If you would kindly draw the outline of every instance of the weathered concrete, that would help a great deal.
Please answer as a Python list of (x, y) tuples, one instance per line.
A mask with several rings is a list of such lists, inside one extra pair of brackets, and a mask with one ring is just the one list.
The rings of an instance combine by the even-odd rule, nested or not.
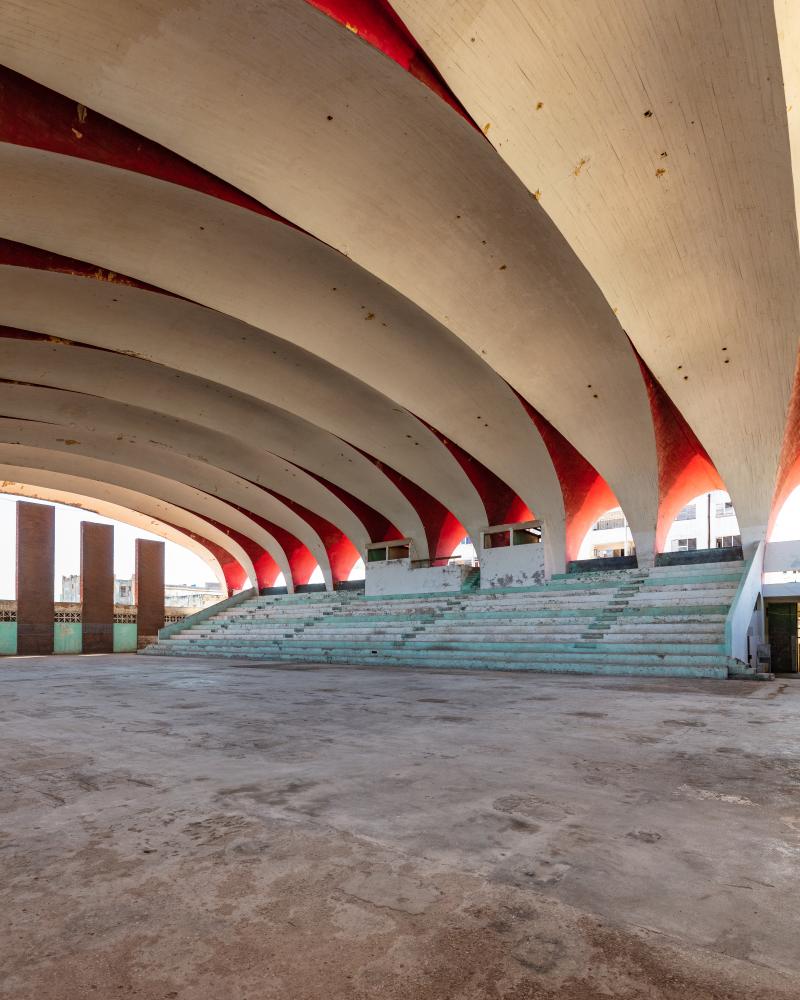
[[(31, 200), (24, 219), (0, 198), (0, 212), (24, 242), (35, 243), (36, 228), (47, 226), (47, 247), (137, 276), (302, 345), (365, 379), (369, 358), (379, 359), (384, 393), (445, 429), (427, 414), (447, 395), (448, 434), (492, 468), (508, 445), (496, 431), (506, 423), (473, 378), (463, 349), (432, 368), (421, 360), (433, 316), (555, 424), (613, 487), (633, 528), (654, 526), (657, 492), (654, 438), (646, 395), (635, 359), (611, 307), (537, 202), (479, 134), (395, 63), (310, 5), (265, 4), (263, 16), (231, 16), (228, 5), (190, 2), (181, 17), (163, 0), (149, 5), (146, 19), (122, 2), (98, 11), (83, 0), (69, 18), (40, 1), (9, 12), (1, 60), (186, 157), (246, 191), (319, 239), (308, 242), (287, 228), (212, 208), (220, 223), (199, 218), (207, 208), (190, 196), (181, 208), (165, 188), (53, 157), (26, 156), (23, 176), (14, 175), (15, 196), (44, 182), (45, 190)], [(365, 287), (379, 319), (364, 336), (362, 277), (350, 262), (359, 265), (427, 313), (393, 350), (402, 315), (374, 282)], [(350, 416), (361, 437), (372, 425), (355, 405), (331, 408), (322, 427)], [(461, 487), (454, 506), (440, 490), (430, 489), (469, 530), (484, 522), (461, 515), (470, 491)], [(210, 54), (200, 71), (175, 58), (186, 45)], [(452, 420), (455, 394), (467, 389), (466, 421)], [(516, 452), (508, 475), (516, 479), (534, 456)], [(442, 477), (452, 464), (444, 454), (427, 474)], [(330, 295), (330, 287), (354, 289), (353, 296)], [(157, 242), (141, 236), (152, 224), (159, 235)], [(123, 193), (121, 185), (132, 179), (138, 193)], [(199, 225), (216, 238), (198, 240)], [(53, 210), (59, 189), (71, 191)], [(302, 281), (291, 272), (302, 262)], [(265, 137), (264, 114), (273, 124)], [(413, 242), (414, 253), (398, 252)], [(113, 226), (114, 247), (106, 247)]]
[(524, 544), (498, 548), (482, 548), (480, 553), (481, 575), (481, 586), (485, 588), (502, 588), (525, 587), (543, 583), (545, 579), (545, 544)]
[(0, 769), (7, 779), (0, 814), (4, 877), (0, 891), (0, 971), (7, 1000), (83, 1000), (89, 996), (200, 1000), (259, 998), (482, 998), (576, 1000), (597, 997), (697, 1000), (798, 998), (798, 861), (800, 857), (800, 771), (797, 766), (800, 685), (626, 680), (321, 668), (291, 669), (214, 662), (97, 656), (8, 660), (2, 666)]
[(455, 563), (436, 566), (415, 567), (409, 559), (367, 563), (365, 569), (365, 592), (367, 596), (411, 595), (423, 593), (460, 592), (463, 584), (471, 569), (470, 566)]

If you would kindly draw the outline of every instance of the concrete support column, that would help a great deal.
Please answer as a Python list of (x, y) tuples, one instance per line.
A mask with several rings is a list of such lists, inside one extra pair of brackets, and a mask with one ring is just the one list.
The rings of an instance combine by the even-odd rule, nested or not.
[(17, 507), (16, 591), (17, 597), (17, 654), (22, 655), (48, 655), (54, 652), (54, 567), (55, 507), (19, 501)]
[(767, 534), (767, 525), (763, 524), (757, 525), (740, 525), (740, 534), (744, 560), (754, 557), (761, 542), (765, 541)]
[(82, 653), (113, 653), (114, 559), (114, 526), (89, 522), (81, 522), (81, 560), (80, 577), (82, 616)]
[(137, 539), (135, 545), (135, 591), (134, 596), (137, 607), (137, 646), (140, 648), (154, 641), (158, 632), (164, 625), (164, 567), (165, 549), (164, 542), (141, 539)]
[(635, 530), (631, 525), (631, 534), (635, 545), (638, 567), (642, 569), (646, 568), (650, 569), (654, 566), (655, 558), (655, 546), (656, 534), (654, 530)]
[(562, 574), (566, 572), (566, 541), (565, 520), (562, 516), (560, 519), (542, 520), (543, 530), (542, 539), (545, 557), (545, 576), (548, 580), (555, 574)]

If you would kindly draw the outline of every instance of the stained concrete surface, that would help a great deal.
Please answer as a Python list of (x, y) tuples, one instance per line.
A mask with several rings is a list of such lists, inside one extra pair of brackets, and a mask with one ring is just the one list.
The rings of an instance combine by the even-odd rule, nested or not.
[(800, 684), (585, 678), (492, 673), (279, 666), (118, 655), (0, 660), (0, 994), (9, 1000), (131, 997), (233, 1000), (352, 998), (800, 998), (798, 873), (800, 858)]

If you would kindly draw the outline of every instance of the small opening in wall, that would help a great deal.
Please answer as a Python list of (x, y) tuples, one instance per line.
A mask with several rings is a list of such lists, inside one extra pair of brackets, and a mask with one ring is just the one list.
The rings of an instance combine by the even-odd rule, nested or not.
[(513, 545), (536, 544), (541, 543), (541, 529), (529, 527), (518, 529), (514, 529), (513, 534)]
[(483, 538), (483, 545), (484, 549), (507, 547), (511, 545), (511, 534), (509, 530), (502, 530), (494, 532), (485, 532)]

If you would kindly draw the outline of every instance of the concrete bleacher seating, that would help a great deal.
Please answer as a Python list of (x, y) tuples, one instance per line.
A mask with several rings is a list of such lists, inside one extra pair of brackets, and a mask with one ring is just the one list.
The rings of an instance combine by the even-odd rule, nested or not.
[(440, 668), (504, 669), (622, 675), (726, 677), (725, 621), (742, 574), (743, 563), (726, 563), (554, 576), (547, 584), (525, 589), (375, 598), (352, 592), (259, 596), (176, 632), (142, 651), (146, 654), (231, 657), (273, 662), (401, 665)]

